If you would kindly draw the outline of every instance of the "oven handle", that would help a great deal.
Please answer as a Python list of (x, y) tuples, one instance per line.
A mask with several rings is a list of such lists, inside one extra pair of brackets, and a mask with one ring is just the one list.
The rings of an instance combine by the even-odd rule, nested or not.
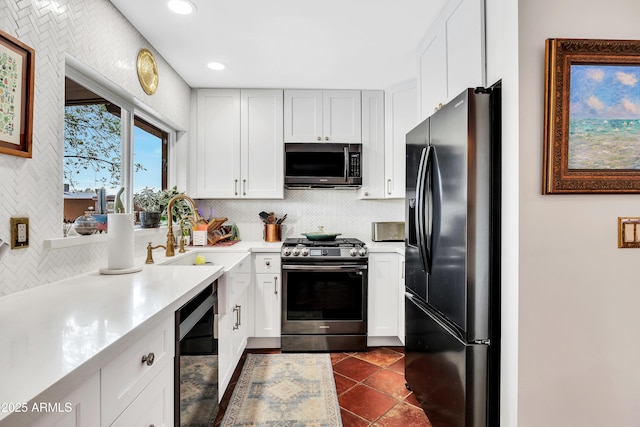
[(296, 265), (282, 264), (282, 270), (312, 271), (337, 271), (341, 272), (350, 271), (358, 271), (367, 270), (369, 266), (365, 265)]

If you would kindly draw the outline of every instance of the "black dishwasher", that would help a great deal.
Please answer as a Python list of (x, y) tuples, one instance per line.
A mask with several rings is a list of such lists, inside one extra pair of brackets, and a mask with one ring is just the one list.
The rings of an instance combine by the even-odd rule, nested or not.
[[(193, 414), (209, 414), (214, 417), (218, 409), (218, 347), (216, 318), (217, 314), (217, 282), (214, 282), (177, 310), (175, 314), (175, 391), (174, 426), (194, 424)], [(186, 390), (191, 390), (188, 398), (182, 396), (181, 387)], [(194, 397), (193, 389), (197, 390)]]

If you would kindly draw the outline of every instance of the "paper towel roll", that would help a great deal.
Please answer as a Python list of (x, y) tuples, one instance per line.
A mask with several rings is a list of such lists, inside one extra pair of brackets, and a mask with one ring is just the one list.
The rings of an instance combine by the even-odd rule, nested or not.
[(111, 270), (129, 269), (133, 267), (134, 251), (134, 215), (126, 213), (116, 213), (114, 214), (108, 214), (108, 268)]

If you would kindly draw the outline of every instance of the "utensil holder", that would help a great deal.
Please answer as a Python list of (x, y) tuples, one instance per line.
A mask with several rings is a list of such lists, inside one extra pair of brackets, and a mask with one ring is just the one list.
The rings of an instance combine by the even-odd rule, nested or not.
[(265, 224), (264, 229), (264, 242), (280, 242), (281, 240), (282, 224)]

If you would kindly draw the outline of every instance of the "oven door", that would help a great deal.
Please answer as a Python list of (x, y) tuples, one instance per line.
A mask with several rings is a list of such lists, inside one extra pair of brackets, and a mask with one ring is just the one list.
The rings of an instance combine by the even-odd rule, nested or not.
[(304, 334), (309, 335), (366, 334), (367, 304), (367, 264), (319, 262), (314, 264), (295, 264), (283, 263), (282, 268), (283, 299), (282, 304), (282, 335)]

